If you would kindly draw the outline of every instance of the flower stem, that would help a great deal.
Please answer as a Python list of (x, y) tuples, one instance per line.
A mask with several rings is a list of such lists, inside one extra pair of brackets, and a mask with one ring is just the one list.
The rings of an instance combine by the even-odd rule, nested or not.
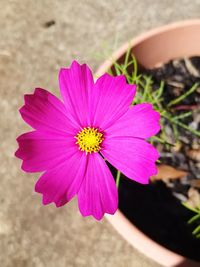
[(120, 180), (121, 174), (121, 173), (118, 169), (116, 179), (116, 185), (118, 189), (119, 187)]

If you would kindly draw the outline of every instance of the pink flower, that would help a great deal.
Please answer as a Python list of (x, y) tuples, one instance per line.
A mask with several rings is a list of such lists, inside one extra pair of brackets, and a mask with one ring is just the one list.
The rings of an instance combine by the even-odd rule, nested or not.
[(59, 207), (65, 204), (77, 195), (80, 212), (84, 216), (92, 215), (99, 221), (105, 213), (114, 214), (118, 206), (118, 194), (114, 179), (106, 163), (105, 159), (129, 178), (143, 184), (147, 184), (150, 176), (155, 175), (157, 171), (155, 163), (159, 156), (157, 150), (144, 140), (155, 134), (160, 130), (159, 121), (160, 115), (153, 110), (151, 104), (141, 104), (130, 106), (136, 91), (136, 86), (127, 84), (124, 76), (113, 77), (107, 74), (103, 75), (94, 83), (91, 71), (87, 65), (79, 65), (75, 60), (69, 69), (60, 69), (59, 77), (60, 89), (63, 102), (46, 90), (37, 88), (32, 95), (25, 95), (25, 105), (20, 109), (21, 117), (35, 130), (18, 136), (19, 148), (16, 152), (16, 156), (23, 160), (22, 169), (27, 172), (44, 172), (36, 184), (35, 191), (43, 194), (43, 205), (53, 202)]

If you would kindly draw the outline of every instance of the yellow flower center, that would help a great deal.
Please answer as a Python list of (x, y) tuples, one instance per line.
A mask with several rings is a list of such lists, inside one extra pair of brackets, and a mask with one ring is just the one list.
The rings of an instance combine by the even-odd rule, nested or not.
[(98, 152), (101, 149), (100, 144), (102, 143), (103, 139), (103, 134), (98, 131), (99, 130), (92, 127), (87, 127), (80, 131), (75, 137), (77, 140), (76, 144), (78, 144), (81, 151), (86, 151), (86, 153)]

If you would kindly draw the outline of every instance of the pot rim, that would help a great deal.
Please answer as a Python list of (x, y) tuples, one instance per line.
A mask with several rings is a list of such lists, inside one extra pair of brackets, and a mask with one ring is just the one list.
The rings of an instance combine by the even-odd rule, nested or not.
[[(151, 239), (131, 223), (119, 209), (118, 209), (115, 215), (107, 215), (106, 213), (106, 218), (111, 224), (118, 232), (127, 241), (134, 247), (141, 252), (158, 263), (166, 267), (180, 266), (195, 267), (199, 266), (199, 263), (188, 259), (172, 251), (157, 243)], [(185, 28), (183, 27), (191, 26), (200, 25), (200, 19), (192, 19), (188, 20), (176, 22), (155, 28), (150, 30), (127, 42), (114, 52), (110, 58), (104, 61), (96, 71), (95, 76), (97, 78), (102, 75), (112, 66), (114, 61), (120, 58), (124, 55), (128, 48), (135, 46), (148, 39), (149, 38), (174, 29)]]
[(176, 29), (182, 28), (190, 26), (200, 25), (200, 19), (192, 19), (188, 20), (180, 21), (161, 26), (148, 30), (148, 31), (141, 34), (137, 37), (133, 38), (129, 41), (124, 44), (118, 49), (106, 60), (100, 66), (95, 73), (95, 77), (97, 78), (105, 73), (105, 71), (109, 69), (112, 65), (115, 60), (120, 58), (126, 52), (128, 48), (135, 46), (136, 46), (149, 38), (159, 34), (162, 33)]

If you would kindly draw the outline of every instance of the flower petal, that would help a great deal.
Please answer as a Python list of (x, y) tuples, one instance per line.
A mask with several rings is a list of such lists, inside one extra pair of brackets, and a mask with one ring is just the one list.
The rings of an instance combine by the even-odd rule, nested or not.
[(129, 108), (133, 100), (136, 90), (136, 86), (127, 84), (124, 76), (122, 75), (115, 77), (109, 75), (109, 74), (105, 74), (99, 78), (96, 83), (94, 89), (91, 94), (91, 114), (92, 126), (99, 127), (104, 130), (123, 115)]
[(93, 153), (89, 155), (87, 168), (86, 172), (85, 177), (78, 193), (78, 199), (79, 207), (80, 211), (83, 216), (87, 216), (92, 215), (98, 220), (99, 220), (103, 217), (104, 213), (114, 214), (117, 208), (118, 204), (118, 195), (117, 190), (114, 179), (108, 167), (102, 157), (97, 153)]
[(106, 130), (106, 134), (110, 135), (109, 136), (109, 137), (116, 136), (129, 136), (143, 138), (148, 138), (158, 133), (160, 129), (159, 121), (160, 117), (159, 113), (153, 110), (152, 106), (151, 104), (143, 103), (145, 104), (140, 104), (130, 107), (130, 108), (123, 116), (107, 129)]
[(27, 172), (35, 172), (44, 171), (48, 169), (57, 166), (61, 162), (66, 161), (77, 149), (77, 145), (75, 144), (76, 140), (75, 138), (67, 135), (56, 135), (53, 133), (42, 132), (36, 131), (32, 131), (34, 132), (29, 132), (21, 135), (17, 139), (20, 148), (16, 151), (15, 155), (19, 158), (23, 160), (22, 169)]
[(36, 88), (33, 95), (25, 95), (24, 97), (25, 101), (25, 105), (20, 109), (21, 116), (29, 125), (35, 129), (43, 131), (60, 132), (69, 133), (73, 134), (78, 131), (74, 129), (80, 129), (76, 122), (72, 120), (67, 112), (63, 103), (56, 97), (44, 89)]
[(152, 145), (148, 143), (144, 140), (138, 138), (124, 137), (117, 137), (115, 138), (109, 138), (105, 139), (103, 144), (103, 148), (100, 153), (116, 168), (129, 178), (143, 184), (147, 184), (150, 176), (157, 174), (157, 169), (155, 163), (159, 156), (158, 152)]
[(43, 204), (46, 205), (52, 202), (54, 202), (58, 208), (59, 207), (65, 204), (72, 199), (79, 190), (83, 180), (86, 166), (87, 160), (86, 154), (81, 152), (77, 150), (74, 154), (69, 157), (68, 161), (60, 165), (53, 169), (49, 170), (42, 175), (37, 182), (35, 187), (35, 191), (43, 194)]
[(83, 127), (87, 127), (89, 123), (90, 118), (88, 105), (89, 101), (89, 95), (94, 84), (92, 75), (91, 71), (86, 64), (80, 65), (75, 61), (73, 61), (72, 65), (67, 69), (62, 68), (60, 71), (59, 76), (60, 89), (62, 97), (64, 101), (67, 111), (73, 115), (73, 116), (79, 123)]

